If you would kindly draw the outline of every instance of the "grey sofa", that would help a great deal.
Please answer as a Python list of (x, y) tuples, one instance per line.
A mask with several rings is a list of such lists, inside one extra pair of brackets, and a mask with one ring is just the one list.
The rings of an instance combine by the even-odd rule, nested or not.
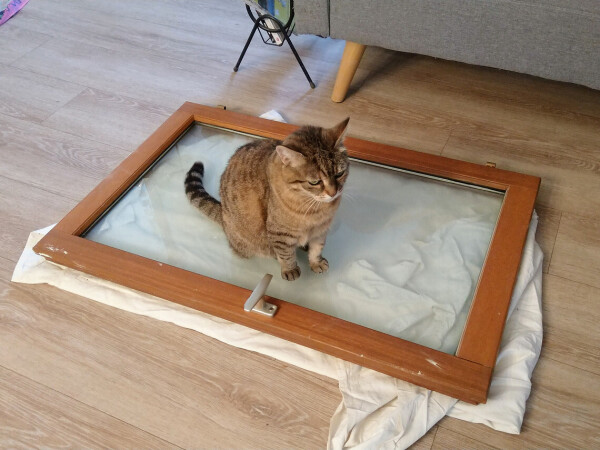
[[(341, 39), (358, 44), (359, 62), (365, 45), (375, 46), (519, 72), (556, 80), (580, 84), (600, 90), (600, 0), (340, 0), (295, 0), (296, 31)], [(356, 59), (356, 47), (349, 57)]]

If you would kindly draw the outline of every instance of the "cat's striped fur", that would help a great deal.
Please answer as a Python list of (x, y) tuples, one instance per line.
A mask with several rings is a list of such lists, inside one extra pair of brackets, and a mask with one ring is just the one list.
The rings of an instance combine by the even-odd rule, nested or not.
[(194, 205), (210, 218), (218, 223), (222, 224), (221, 203), (215, 199), (205, 190), (203, 185), (204, 167), (202, 162), (196, 162), (188, 172), (185, 179), (185, 188), (186, 194), (192, 205)]
[(342, 142), (349, 118), (334, 127), (329, 129), (311, 126), (302, 127), (282, 141), (267, 139), (256, 140), (239, 148), (231, 158), (221, 178), (220, 187), (221, 203), (210, 196), (202, 185), (203, 163), (195, 163), (188, 173), (185, 182), (185, 190), (191, 202), (209, 217), (222, 225), (233, 251), (244, 258), (259, 255), (275, 257), (280, 262), (282, 278), (292, 281), (300, 276), (300, 269), (296, 262), (296, 248), (308, 245), (308, 256), (311, 269), (319, 274), (328, 270), (328, 262), (321, 254), (330, 225), (341, 200), (340, 196), (349, 171), (347, 154)]

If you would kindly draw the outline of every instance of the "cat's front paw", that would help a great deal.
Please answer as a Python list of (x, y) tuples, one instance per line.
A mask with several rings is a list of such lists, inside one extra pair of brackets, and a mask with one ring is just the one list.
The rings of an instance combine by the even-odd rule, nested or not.
[(311, 270), (316, 273), (324, 273), (328, 270), (329, 266), (327, 259), (323, 258), (322, 257), (319, 261), (311, 262), (310, 263)]
[(288, 270), (283, 270), (282, 268), (281, 274), (282, 278), (288, 281), (292, 281), (297, 279), (300, 277), (301, 271), (298, 265), (292, 269)]

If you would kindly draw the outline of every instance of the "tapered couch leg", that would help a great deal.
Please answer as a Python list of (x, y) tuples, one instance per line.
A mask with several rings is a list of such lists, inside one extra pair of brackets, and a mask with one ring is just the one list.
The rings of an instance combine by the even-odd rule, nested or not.
[(347, 41), (345, 45), (344, 52), (341, 60), (331, 98), (335, 102), (342, 102), (345, 98), (350, 85), (364, 52), (367, 46), (355, 42)]

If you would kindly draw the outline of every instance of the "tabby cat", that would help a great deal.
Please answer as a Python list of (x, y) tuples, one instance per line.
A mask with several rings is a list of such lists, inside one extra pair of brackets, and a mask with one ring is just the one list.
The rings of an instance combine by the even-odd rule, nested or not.
[(220, 181), (220, 202), (208, 194), (203, 186), (204, 168), (202, 162), (196, 162), (188, 172), (185, 181), (185, 191), (191, 203), (212, 219), (222, 225), (231, 247), (238, 256), (247, 258), (258, 255), (275, 257), (280, 264), (282, 278), (292, 281), (298, 278), (301, 272), (296, 260), (296, 247), (308, 247), (309, 266), (316, 274), (328, 271), (329, 263), (322, 255), (327, 233), (341, 199), (341, 194), (349, 172), (349, 163), (343, 141), (349, 118), (331, 128), (303, 126), (282, 141), (270, 139), (259, 139), (240, 147), (230, 159)]

